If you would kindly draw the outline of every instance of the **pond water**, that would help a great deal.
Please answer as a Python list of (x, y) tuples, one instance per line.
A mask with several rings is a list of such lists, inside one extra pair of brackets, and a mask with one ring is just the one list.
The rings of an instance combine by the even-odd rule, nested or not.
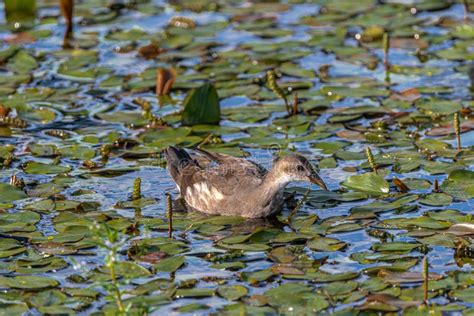
[[(80, 1), (74, 5), (73, 35), (65, 42), (65, 22), (56, 1), (38, 1), (29, 23), (6, 14), (12, 1), (0, 4), (0, 160), (4, 167), (0, 169), (0, 314), (153, 314), (232, 315), (341, 313), (345, 315), (387, 313), (473, 314), (474, 292), (472, 236), (474, 232), (474, 101), (474, 38), (474, 3), (427, 0), (378, 2), (369, 0), (261, 2), (221, 1), (137, 1), (110, 3), (92, 0)], [(271, 219), (247, 220), (239, 217), (207, 216), (174, 208), (172, 238), (168, 237), (167, 195), (179, 197), (174, 183), (167, 173), (161, 151), (171, 145), (192, 149), (198, 146), (209, 151), (246, 157), (270, 169), (274, 157), (299, 152), (314, 164), (331, 191), (325, 192), (311, 185), (296, 183), (286, 189), (287, 202), (282, 213)], [(209, 81), (217, 91), (220, 99), (220, 125), (183, 126), (185, 97)], [(174, 68), (177, 74), (169, 94), (160, 97), (155, 93), (159, 68)], [(284, 98), (292, 106), (295, 99), (298, 113), (287, 113)], [(210, 108), (212, 102), (203, 97), (199, 104)], [(272, 70), (277, 82), (271, 83), (267, 72)]]

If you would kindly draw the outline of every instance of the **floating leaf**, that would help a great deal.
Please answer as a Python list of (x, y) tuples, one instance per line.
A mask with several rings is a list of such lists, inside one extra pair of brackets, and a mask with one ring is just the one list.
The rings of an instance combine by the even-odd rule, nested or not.
[(27, 195), (21, 190), (8, 184), (4, 183), (0, 183), (0, 203), (7, 203), (22, 199), (27, 198)]
[(32, 291), (46, 289), (55, 287), (59, 285), (59, 282), (51, 278), (39, 276), (24, 276), (8, 277), (0, 276), (0, 287), (13, 289), (30, 290)]
[(317, 237), (307, 242), (307, 246), (311, 249), (317, 251), (338, 251), (344, 248), (347, 244), (337, 239), (320, 237)]
[(153, 267), (160, 272), (174, 272), (184, 265), (185, 261), (185, 260), (184, 256), (173, 256), (175, 257), (171, 257), (163, 259)]
[(381, 176), (374, 173), (366, 173), (359, 175), (351, 176), (342, 184), (346, 187), (358, 191), (365, 192), (371, 195), (378, 196), (388, 194), (390, 189), (387, 181)]
[(217, 293), (221, 296), (228, 300), (234, 301), (239, 299), (244, 296), (248, 293), (248, 289), (246, 287), (239, 285), (223, 285), (225, 286), (221, 286), (217, 289)]
[(24, 170), (26, 173), (33, 174), (54, 174), (65, 173), (69, 172), (72, 168), (68, 166), (64, 166), (51, 164), (47, 164), (39, 162), (30, 161), (24, 166)]
[(450, 172), (447, 179), (446, 179), (441, 186), (441, 189), (446, 193), (454, 197), (464, 200), (474, 198), (474, 171), (466, 170), (455, 170)]
[(214, 86), (210, 84), (206, 84), (191, 91), (183, 102), (184, 110), (182, 116), (182, 124), (185, 125), (212, 124), (218, 124), (220, 121), (220, 109), (219, 98), (216, 90)]
[(434, 193), (424, 197), (424, 198), (420, 200), (420, 203), (428, 205), (437, 206), (446, 206), (452, 203), (452, 197), (446, 194), (442, 193)]

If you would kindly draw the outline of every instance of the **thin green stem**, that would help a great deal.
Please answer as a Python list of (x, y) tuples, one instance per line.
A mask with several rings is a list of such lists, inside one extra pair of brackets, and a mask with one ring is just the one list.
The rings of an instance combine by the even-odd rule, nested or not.
[(168, 237), (171, 238), (173, 237), (173, 211), (172, 198), (170, 194), (168, 193), (166, 193), (166, 208), (167, 214), (166, 214), (168, 221)]
[(428, 299), (429, 281), (429, 277), (428, 258), (426, 254), (425, 257), (423, 259), (423, 277), (424, 283), (423, 281), (424, 297), (424, 301), (425, 305), (428, 305)]
[(386, 83), (390, 83), (390, 65), (389, 58), (390, 40), (389, 35), (386, 31), (383, 36), (383, 43), (384, 59), (385, 75), (385, 79)]
[(454, 119), (453, 117), (454, 128), (456, 136), (457, 142), (457, 150), (460, 151), (461, 151), (462, 147), (461, 140), (461, 131), (459, 113), (456, 113), (458, 112), (454, 113)]
[(112, 250), (112, 256), (110, 259), (109, 269), (113, 288), (114, 288), (114, 294), (117, 306), (120, 313), (124, 313), (126, 311), (125, 310), (121, 295), (119, 288), (117, 284), (116, 272), (115, 268), (115, 264), (114, 259), (115, 261), (116, 252)]
[(370, 165), (372, 169), (375, 174), (378, 174), (377, 166), (375, 160), (375, 159), (370, 148), (371, 147), (367, 147), (366, 149), (366, 153), (369, 164)]

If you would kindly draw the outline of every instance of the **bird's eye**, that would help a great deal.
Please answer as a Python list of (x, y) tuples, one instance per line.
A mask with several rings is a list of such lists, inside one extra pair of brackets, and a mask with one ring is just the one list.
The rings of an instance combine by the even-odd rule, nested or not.
[(298, 165), (297, 167), (297, 171), (302, 172), (305, 170), (304, 166), (302, 165)]

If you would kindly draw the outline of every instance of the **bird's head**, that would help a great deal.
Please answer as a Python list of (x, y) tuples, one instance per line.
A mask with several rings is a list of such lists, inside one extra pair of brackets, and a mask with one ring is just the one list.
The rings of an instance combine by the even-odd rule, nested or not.
[(278, 178), (287, 183), (297, 181), (311, 182), (319, 186), (325, 190), (328, 190), (327, 186), (315, 170), (309, 161), (304, 157), (300, 155), (292, 155), (278, 158), (274, 161), (273, 169)]

